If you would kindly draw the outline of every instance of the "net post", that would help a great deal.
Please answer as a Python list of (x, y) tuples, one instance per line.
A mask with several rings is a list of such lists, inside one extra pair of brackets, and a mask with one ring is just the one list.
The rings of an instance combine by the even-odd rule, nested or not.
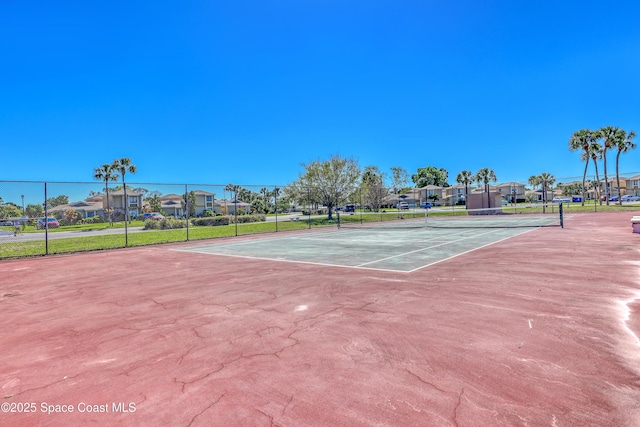
[(337, 224), (337, 228), (340, 229), (341, 227), (340, 215), (340, 211), (336, 211)]
[(563, 205), (562, 201), (559, 205), (559, 209), (560, 223), (561, 228), (564, 228), (564, 212)]

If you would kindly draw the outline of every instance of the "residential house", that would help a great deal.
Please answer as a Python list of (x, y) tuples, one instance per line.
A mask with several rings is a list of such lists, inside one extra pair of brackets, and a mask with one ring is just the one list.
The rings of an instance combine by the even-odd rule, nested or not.
[(131, 189), (127, 191), (127, 202), (125, 203), (123, 189), (109, 191), (109, 202), (108, 204), (106, 194), (100, 193), (85, 199), (86, 202), (97, 202), (102, 203), (103, 209), (99, 214), (105, 218), (104, 208), (105, 210), (108, 206), (113, 212), (113, 217), (116, 218), (120, 216), (124, 217), (125, 210), (125, 206), (128, 206), (129, 214), (131, 218), (135, 218), (142, 213), (143, 194)]
[[(637, 196), (640, 196), (640, 175), (636, 175), (625, 179), (625, 194)], [(622, 184), (622, 177), (621, 179), (621, 186)]]
[(213, 193), (201, 190), (193, 190), (196, 197), (196, 208), (195, 212), (196, 216), (201, 216), (205, 210), (216, 212), (215, 205), (215, 194)]
[(434, 205), (442, 205), (444, 202), (444, 198), (443, 191), (445, 187), (438, 186), (434, 185), (430, 185), (416, 189), (418, 196), (419, 204), (426, 203), (430, 203)]
[(161, 203), (161, 209), (167, 216), (184, 217), (184, 210), (183, 205), (184, 201), (183, 196), (175, 194), (169, 194), (164, 196), (160, 197)]
[(235, 215), (236, 211), (243, 210), (247, 213), (250, 213), (251, 209), (251, 204), (240, 201), (236, 199), (229, 200), (225, 199), (221, 199), (213, 201), (215, 212), (220, 213), (224, 215)]
[(76, 211), (80, 218), (83, 219), (96, 216), (100, 216), (104, 217), (104, 209), (102, 201), (82, 201), (56, 206), (48, 209), (48, 213), (50, 216), (54, 216), (58, 218), (64, 218), (64, 213), (67, 211), (72, 209)]
[(495, 191), (501, 194), (502, 197), (512, 203), (514, 202), (524, 202), (526, 189), (524, 184), (516, 182), (506, 182), (508, 183), (499, 184), (495, 186)]
[(472, 186), (466, 186), (463, 184), (457, 184), (452, 186), (446, 187), (443, 190), (443, 204), (451, 206), (459, 202), (463, 202), (466, 198), (466, 193), (467, 189), (471, 194)]

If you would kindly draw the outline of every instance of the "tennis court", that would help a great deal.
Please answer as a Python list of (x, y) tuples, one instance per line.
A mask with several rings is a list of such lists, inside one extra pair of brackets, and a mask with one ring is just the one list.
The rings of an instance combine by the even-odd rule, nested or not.
[[(406, 224), (404, 230), (343, 228), (218, 239), (207, 244), (192, 242), (6, 261), (0, 262), (0, 346), (1, 425), (43, 426), (87, 425), (258, 426), (539, 426), (634, 426), (640, 418), (640, 235), (632, 233), (627, 212), (571, 215), (564, 227), (485, 227), (481, 240), (458, 245), (454, 240), (483, 233), (478, 229), (431, 224), (424, 229)], [(435, 244), (456, 248), (441, 259), (406, 254)], [(380, 261), (395, 256), (406, 261)]]
[(558, 215), (525, 215), (500, 217), (492, 216), (474, 218), (464, 217), (433, 217), (429, 219), (417, 218), (366, 224), (345, 222), (339, 229), (324, 230), (303, 235), (289, 235), (274, 239), (248, 240), (219, 244), (215, 242), (179, 249), (185, 251), (247, 258), (310, 263), (323, 265), (405, 272), (411, 272), (535, 229), (548, 226), (559, 226), (560, 219)]

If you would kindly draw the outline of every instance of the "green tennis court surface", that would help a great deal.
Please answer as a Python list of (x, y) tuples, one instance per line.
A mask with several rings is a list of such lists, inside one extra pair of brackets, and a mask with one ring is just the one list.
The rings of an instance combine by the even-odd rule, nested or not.
[(220, 242), (183, 248), (177, 250), (217, 255), (307, 263), (346, 267), (404, 272), (411, 272), (479, 248), (534, 230), (538, 227), (551, 225), (557, 223), (557, 218), (547, 218), (540, 219), (527, 218), (523, 221), (511, 225), (497, 222), (493, 219), (451, 219), (439, 222), (429, 222), (429, 226), (425, 227), (425, 220), (406, 221), (391, 225), (387, 224), (362, 227), (355, 225), (324, 231), (230, 242)]

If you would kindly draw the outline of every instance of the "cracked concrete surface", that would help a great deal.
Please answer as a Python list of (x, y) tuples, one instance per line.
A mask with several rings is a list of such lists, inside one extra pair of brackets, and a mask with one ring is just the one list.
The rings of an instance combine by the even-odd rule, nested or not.
[(1, 425), (157, 425), (190, 426), (228, 425), (275, 426), (325, 425), (482, 426), (540, 425), (631, 426), (640, 418), (640, 379), (638, 375), (640, 316), (637, 298), (640, 282), (638, 238), (628, 227), (628, 213), (576, 215), (567, 221), (567, 229), (541, 229), (409, 274), (234, 258), (170, 250), (171, 245), (0, 262), (0, 384), (2, 403), (93, 404), (135, 402), (135, 412), (0, 413)]

